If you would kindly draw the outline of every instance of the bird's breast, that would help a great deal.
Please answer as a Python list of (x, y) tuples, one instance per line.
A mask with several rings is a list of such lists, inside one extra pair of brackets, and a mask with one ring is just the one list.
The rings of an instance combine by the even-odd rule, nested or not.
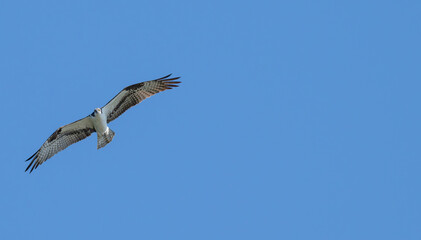
[(96, 132), (101, 134), (105, 132), (106, 131), (108, 127), (107, 125), (106, 118), (105, 114), (97, 114), (93, 117), (92, 118), (93, 124), (96, 131)]

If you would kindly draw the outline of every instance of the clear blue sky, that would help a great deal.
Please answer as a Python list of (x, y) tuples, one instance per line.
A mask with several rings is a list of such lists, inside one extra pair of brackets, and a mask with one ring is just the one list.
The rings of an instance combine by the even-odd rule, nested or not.
[[(369, 239), (421, 239), (421, 154), (420, 149), (421, 123), (421, 29), (421, 1), (262, 1), (0, 1), (0, 100), (1, 104), (0, 239), (324, 239), (340, 240)], [(131, 109), (109, 125), (116, 133), (114, 140), (102, 150), (96, 150), (96, 134), (62, 151), (30, 174), (24, 172), (25, 162), (57, 128), (90, 114), (94, 108), (102, 106), (123, 88), (131, 84), (164, 76), (170, 72), (184, 81), (179, 88), (161, 93)]]

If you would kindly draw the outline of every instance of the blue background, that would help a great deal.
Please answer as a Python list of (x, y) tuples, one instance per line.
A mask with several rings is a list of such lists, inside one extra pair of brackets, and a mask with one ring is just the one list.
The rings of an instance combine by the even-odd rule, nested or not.
[[(263, 1), (0, 1), (0, 100), (1, 104), (0, 239), (400, 239), (421, 239), (420, 149), (421, 1)], [(25, 173), (25, 162), (58, 127), (84, 117), (105, 104), (125, 86), (161, 77), (169, 73), (180, 76), (183, 82), (179, 88), (160, 93), (131, 109), (109, 126), (117, 133), (112, 143), (96, 151), (96, 134), (56, 155), (31, 174)]]

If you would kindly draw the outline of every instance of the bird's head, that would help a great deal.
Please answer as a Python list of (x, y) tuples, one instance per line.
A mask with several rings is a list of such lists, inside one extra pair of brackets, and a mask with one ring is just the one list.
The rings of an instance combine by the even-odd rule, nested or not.
[(101, 114), (102, 112), (100, 108), (95, 108), (94, 112), (90, 115), (93, 117), (94, 117), (98, 114)]

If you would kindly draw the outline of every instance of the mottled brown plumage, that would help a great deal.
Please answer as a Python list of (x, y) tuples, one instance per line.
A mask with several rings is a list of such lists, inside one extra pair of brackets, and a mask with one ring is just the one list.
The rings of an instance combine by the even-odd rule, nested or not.
[(125, 88), (103, 107), (102, 109), (107, 116), (107, 121), (108, 123), (112, 121), (118, 117), (131, 107), (139, 103), (145, 99), (155, 94), (174, 87), (179, 87), (176, 84), (182, 83), (179, 81), (174, 81), (180, 77), (170, 78), (170, 74), (166, 76), (155, 80), (140, 83), (129, 86)]
[(84, 118), (79, 120), (65, 126), (61, 127), (57, 130), (48, 138), (37, 152), (25, 161), (32, 160), (25, 171), (27, 171), (32, 165), (31, 172), (48, 159), (50, 158), (60, 151), (63, 150), (72, 144), (84, 139), (92, 134), (95, 130), (88, 116)]

